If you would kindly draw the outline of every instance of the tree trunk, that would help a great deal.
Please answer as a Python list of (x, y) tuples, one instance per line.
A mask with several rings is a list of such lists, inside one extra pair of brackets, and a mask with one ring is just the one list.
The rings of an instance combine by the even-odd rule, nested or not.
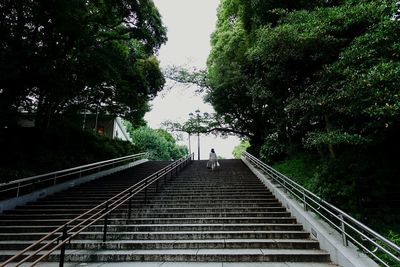
[(256, 157), (259, 157), (260, 155), (261, 146), (263, 145), (264, 141), (264, 139), (261, 134), (257, 133), (255, 133), (254, 136), (251, 137), (250, 140), (251, 147), (250, 152), (252, 154)]

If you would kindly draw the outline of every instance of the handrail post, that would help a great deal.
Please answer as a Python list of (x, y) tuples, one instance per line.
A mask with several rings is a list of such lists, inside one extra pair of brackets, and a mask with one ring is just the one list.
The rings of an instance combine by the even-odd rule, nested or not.
[(132, 191), (129, 191), (129, 195), (128, 208), (128, 219), (131, 219), (131, 215), (132, 201)]
[(344, 222), (344, 218), (342, 214), (339, 214), (341, 230), (342, 234), (343, 245), (346, 246), (348, 246), (348, 242), (346, 234), (346, 230)]
[(21, 183), (18, 183), (17, 188), (16, 198), (17, 197), (19, 197), (20, 189), (20, 187)]
[(109, 214), (107, 213), (109, 208), (109, 205), (108, 200), (105, 205), (105, 213), (106, 213), (104, 218), (103, 235), (103, 242), (106, 242), (107, 229), (108, 225), (108, 216)]
[(53, 185), (56, 185), (57, 183), (57, 174), (55, 174), (54, 177), (54, 181)]
[(287, 193), (287, 189), (286, 180), (283, 180), (283, 189), (284, 193)]
[(158, 192), (158, 181), (159, 173), (157, 173), (156, 176), (155, 190), (155, 192)]
[(145, 196), (144, 201), (145, 205), (147, 202), (147, 180), (146, 180), (145, 184), (146, 188), (145, 186), (145, 193), (144, 191)]
[[(63, 267), (64, 266), (65, 256), (65, 252), (66, 244), (64, 243), (60, 248), (60, 252), (59, 267)], [(65, 224), (63, 228), (61, 239), (61, 242), (63, 242), (66, 240), (67, 236), (67, 230), (68, 224)]]
[(305, 190), (304, 189), (302, 190), (303, 198), (304, 210), (307, 211), (308, 211), (308, 205), (307, 204)]

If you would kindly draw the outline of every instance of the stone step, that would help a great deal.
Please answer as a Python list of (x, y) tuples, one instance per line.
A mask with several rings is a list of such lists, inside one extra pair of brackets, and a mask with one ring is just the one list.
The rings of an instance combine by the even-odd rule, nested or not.
[[(102, 192), (90, 192), (92, 193), (86, 192), (88, 193), (72, 192), (60, 193), (56, 195), (49, 198), (50, 199), (62, 199), (77, 198), (86, 199), (90, 198), (97, 199), (108, 199), (115, 196), (116, 195), (125, 190), (123, 189), (116, 192), (100, 193)], [(153, 196), (159, 194), (154, 190), (156, 189), (148, 189), (148, 193), (146, 194)], [(142, 196), (143, 196), (145, 192), (142, 192), (137, 195)]]
[(228, 183), (224, 180), (223, 184), (219, 183), (197, 183), (193, 181), (190, 181), (185, 183), (181, 182), (176, 179), (174, 180), (166, 183), (166, 188), (174, 189), (187, 188), (191, 189), (195, 188), (200, 189), (214, 189), (218, 188), (221, 189), (242, 188), (252, 188), (263, 189), (268, 190), (268, 188), (263, 184), (258, 181), (257, 180), (252, 183)]
[(234, 196), (235, 198), (238, 197), (252, 195), (250, 196), (256, 197), (261, 196), (262, 198), (267, 197), (274, 197), (271, 192), (259, 191), (232, 191), (228, 192), (228, 191), (223, 192), (219, 191), (183, 191), (185, 192), (174, 191), (166, 192), (162, 190), (159, 190), (161, 191), (157, 194), (159, 197), (170, 196), (191, 196), (212, 197), (217, 196), (225, 197)]
[[(283, 207), (224, 207), (220, 206), (218, 207), (198, 208), (194, 207), (184, 208), (163, 208), (155, 207), (152, 209), (132, 209), (132, 213), (138, 214), (157, 213), (163, 214), (164, 213), (215, 213), (222, 212), (220, 213), (229, 212), (267, 212), (284, 212), (287, 210)], [(67, 208), (61, 209), (25, 209), (21, 208), (15, 210), (7, 211), (3, 214), (12, 214), (16, 215), (21, 214), (31, 214), (33, 215), (38, 214), (42, 215), (49, 214), (53, 214), (56, 212), (63, 213), (67, 213), (79, 215), (87, 211), (87, 209), (71, 209)]]
[(125, 185), (118, 186), (114, 186), (109, 184), (105, 184), (101, 185), (102, 184), (96, 184), (96, 187), (88, 186), (89, 187), (80, 186), (71, 188), (63, 192), (71, 192), (75, 193), (80, 192), (80, 193), (85, 192), (89, 193), (94, 192), (121, 192), (118, 190), (124, 190), (129, 187), (130, 187), (136, 183), (134, 182), (130, 183), (126, 183)]
[(167, 182), (164, 186), (164, 182), (163, 184), (164, 188), (169, 189), (179, 190), (182, 189), (201, 189), (206, 191), (209, 190), (213, 190), (217, 188), (222, 190), (229, 189), (262, 189), (268, 191), (270, 190), (263, 184), (258, 181), (255, 182), (250, 184), (248, 183), (226, 183), (226, 181), (220, 181), (224, 184), (218, 183), (196, 183), (192, 181), (190, 181), (186, 183), (179, 183), (174, 180), (175, 181)]
[[(329, 254), (320, 250), (300, 250), (272, 249), (182, 249), (169, 249), (165, 250), (103, 250), (95, 252), (91, 250), (66, 250), (66, 262), (127, 262), (136, 261), (145, 262), (150, 261), (201, 262), (306, 262), (329, 262)], [(14, 255), (17, 251), (1, 251), (0, 260), (3, 261), (10, 255)], [(58, 261), (59, 256), (58, 252), (50, 255), (48, 261)]]
[[(194, 202), (189, 202), (186, 204), (193, 205), (208, 205), (213, 203), (224, 204), (236, 203), (263, 204), (268, 205), (273, 204), (277, 204), (281, 205), (277, 199), (274, 198), (270, 200), (260, 199), (218, 199), (220, 200), (212, 199), (200, 199)], [(28, 204), (29, 205), (38, 205), (36, 206), (45, 205), (82, 205), (80, 204), (95, 206), (103, 202), (101, 201), (93, 201), (86, 199), (77, 199), (68, 201), (56, 200), (46, 200), (48, 199)], [(165, 204), (172, 205), (177, 204), (175, 205), (183, 204), (182, 201), (172, 199), (169, 201), (153, 199), (146, 205), (158, 205)], [(135, 196), (132, 200), (132, 204), (133, 203), (143, 204), (143, 199), (136, 199)]]
[(196, 212), (184, 213), (161, 213), (163, 214), (148, 212), (150, 213), (138, 214), (139, 215), (133, 214), (133, 216), (141, 216), (145, 218), (152, 217), (158, 217), (171, 218), (178, 217), (176, 218), (189, 217), (187, 216), (194, 217), (207, 217), (211, 218), (220, 217), (267, 217), (265, 216), (272, 217), (282, 217), (286, 216), (289, 217), (291, 213), (287, 212), (250, 212), (244, 211), (246, 212), (202, 212), (194, 213)]
[[(160, 196), (160, 194), (153, 192), (148, 192), (147, 197), (151, 199), (156, 197), (159, 201), (162, 200), (174, 200), (183, 199), (189, 201), (200, 201), (205, 199), (216, 200), (227, 200), (242, 199), (247, 200), (245, 199), (258, 200), (277, 200), (274, 196), (265, 194), (257, 195), (246, 194), (242, 195), (230, 195), (232, 194), (224, 195), (216, 195), (212, 196), (202, 195), (166, 195)], [(75, 196), (67, 196), (54, 198), (48, 198), (48, 201), (54, 200), (59, 201), (64, 201), (68, 202), (73, 201), (84, 201), (88, 199), (88, 198), (81, 195)], [(103, 202), (113, 196), (108, 197), (100, 196), (90, 196), (90, 201), (98, 201)], [(135, 196), (134, 199), (143, 199), (145, 196)]]
[[(258, 193), (250, 192), (241, 192), (227, 193), (223, 194), (219, 192), (195, 192), (191, 193), (191, 192), (180, 193), (178, 192), (174, 193), (170, 193), (156, 192), (152, 190), (147, 192), (147, 197), (155, 197), (164, 198), (171, 197), (169, 198), (175, 197), (192, 199), (193, 198), (204, 198), (204, 197), (221, 199), (228, 198), (234, 198), (238, 199), (245, 198), (250, 198), (255, 199), (253, 198), (268, 199), (272, 199), (275, 197), (271, 193), (265, 192)], [(100, 194), (96, 193), (90, 194), (84, 194), (73, 194), (57, 195), (57, 200), (65, 200), (77, 198), (84, 199), (88, 199), (88, 198), (96, 200), (99, 199), (109, 199), (117, 194)], [(143, 198), (143, 193), (141, 197)]]
[[(121, 225), (115, 225), (109, 224), (107, 228), (109, 232), (141, 232), (148, 231), (154, 232), (189, 231), (300, 231), (304, 229), (301, 224), (271, 224), (261, 223), (235, 224), (230, 224), (149, 224), (135, 225), (131, 224)], [(39, 232), (50, 232), (57, 228), (56, 226), (32, 226), (28, 227), (20, 226), (4, 226), (0, 228), (0, 233), (16, 233)], [(96, 224), (98, 225), (93, 225), (88, 228), (91, 231), (102, 231), (103, 227), (103, 224)]]
[(143, 201), (142, 202), (138, 201), (132, 201), (132, 205), (134, 203), (141, 205), (145, 204), (145, 205), (154, 207), (164, 205), (172, 206), (175, 205), (183, 205), (183, 204), (192, 206), (196, 205), (197, 206), (203, 206), (210, 207), (214, 204), (219, 207), (221, 206), (234, 206), (236, 205), (241, 206), (246, 205), (255, 207), (259, 206), (270, 207), (278, 207), (278, 206), (282, 207), (281, 203), (275, 199), (269, 199), (260, 201), (256, 200), (251, 200), (250, 198), (241, 200), (239, 199), (234, 200), (226, 199), (215, 199), (209, 198), (205, 199), (200, 198), (198, 199), (176, 198), (168, 199), (148, 199), (147, 202)]
[[(127, 263), (121, 262), (107, 262), (109, 263), (100, 262), (80, 263), (68, 262), (64, 263), (64, 267), (76, 267), (80, 266), (91, 267), (120, 267), (124, 266), (135, 267), (202, 267), (340, 267), (330, 262), (315, 262), (311, 263), (307, 262), (253, 262), (255, 263), (247, 262), (182, 262), (161, 262), (163, 261), (132, 262), (132, 261)], [(59, 267), (59, 262), (47, 262), (39, 266), (46, 267)], [(20, 266), (25, 267), (32, 266), (32, 262), (28, 262)]]
[[(139, 213), (141, 214), (132, 213), (132, 217), (138, 217), (140, 216), (146, 218), (152, 217), (159, 218), (171, 218), (178, 217), (176, 218), (189, 217), (208, 217), (212, 218), (221, 217), (285, 217), (289, 217), (291, 213), (287, 212), (224, 212), (194, 213), (196, 212), (188, 213), (165, 213), (161, 214), (148, 212), (150, 213)], [(48, 214), (5, 214), (1, 217), (5, 219), (21, 220), (42, 219), (48, 218), (57, 219), (64, 219), (66, 218), (71, 219), (77, 217), (77, 215), (69, 212), (68, 213)], [(126, 212), (120, 213), (111, 213), (110, 218), (119, 218), (128, 216)]]
[(239, 213), (243, 212), (254, 213), (269, 213), (286, 212), (286, 209), (283, 207), (224, 207), (218, 206), (220, 207), (198, 208), (166, 208), (140, 209), (132, 210), (133, 213), (140, 214), (156, 213), (160, 214), (183, 213), (190, 213), (188, 214), (196, 213), (194, 214), (203, 213), (207, 214), (230, 213)]
[[(319, 249), (319, 244), (316, 240), (298, 239), (217, 239), (215, 240), (120, 240), (103, 242), (98, 240), (75, 240), (68, 244), (68, 249), (92, 249), (100, 250), (137, 249), (141, 250), (156, 249), (223, 249), (227, 248), (231, 249), (250, 248), (283, 249)], [(33, 241), (0, 241), (0, 250), (21, 250), (30, 245)]]
[[(147, 208), (151, 209), (156, 207), (163, 208), (184, 208), (197, 207), (201, 208), (206, 207), (212, 207), (221, 206), (228, 207), (233, 206), (258, 207), (283, 207), (278, 201), (262, 202), (253, 202), (249, 201), (243, 202), (237, 201), (236, 203), (228, 202), (217, 202), (213, 201), (198, 203), (182, 203), (181, 201), (173, 202), (162, 202), (154, 203), (154, 201), (148, 204), (143, 204), (142, 202), (132, 201), (132, 207), (136, 206), (137, 207)], [(30, 204), (23, 206), (17, 207), (16, 210), (23, 209), (61, 209), (66, 207), (66, 204), (51, 204), (48, 203), (44, 204)], [(85, 203), (77, 203), (73, 204), (69, 204), (67, 205), (69, 209), (88, 209), (92, 208), (97, 205), (83, 204)], [(128, 205), (127, 203), (122, 205), (122, 207), (127, 207)]]
[(249, 196), (253, 199), (257, 199), (257, 198), (261, 199), (276, 198), (271, 193), (267, 192), (250, 192), (246, 191), (236, 192), (217, 192), (219, 191), (211, 192), (202, 191), (194, 192), (196, 191), (191, 192), (187, 191), (185, 193), (173, 192), (165, 192), (161, 190), (158, 192), (152, 192), (148, 191), (147, 196), (151, 196), (157, 198), (174, 197), (181, 196), (179, 197), (210, 198), (220, 198), (224, 199), (228, 198), (233, 199), (240, 199), (243, 197), (247, 199)]
[(195, 200), (208, 199), (222, 199), (220, 200), (227, 199), (255, 199), (272, 200), (276, 198), (273, 195), (253, 193), (248, 193), (244, 192), (240, 194), (223, 194), (217, 193), (213, 194), (203, 193), (175, 194), (166, 193), (152, 194), (147, 193), (147, 197), (151, 197), (153, 199), (158, 199), (162, 200), (167, 199), (183, 199), (197, 201)]
[[(193, 191), (238, 191), (242, 189), (248, 191), (265, 191), (270, 192), (267, 187), (259, 183), (252, 185), (240, 185), (218, 186), (200, 185), (194, 186), (193, 184), (189, 184), (185, 186), (181, 185), (182, 186), (173, 185), (169, 183), (166, 184), (158, 182), (158, 186), (162, 186), (166, 191), (180, 191), (180, 192), (188, 190)], [(108, 185), (100, 186), (100, 187), (96, 185), (95, 189), (91, 187), (85, 188), (78, 187), (68, 190), (68, 192), (75, 193), (82, 193), (105, 192), (118, 192), (122, 189), (123, 190), (130, 186), (130, 185), (118, 187), (111, 187), (110, 189)], [(155, 188), (155, 183), (149, 187)]]
[(163, 187), (163, 192), (188, 192), (186, 191), (195, 192), (242, 192), (242, 190), (246, 191), (247, 192), (267, 192), (272, 193), (265, 187), (248, 187), (244, 186), (240, 187), (227, 187), (223, 188), (219, 187), (199, 187), (201, 186), (195, 187), (191, 186), (185, 187), (174, 187), (168, 184)]
[[(111, 197), (98, 196), (91, 196), (89, 200), (87, 197), (81, 195), (79, 196), (68, 196), (68, 195), (61, 197), (58, 195), (56, 196), (50, 196), (46, 198), (46, 201), (50, 201), (54, 200), (59, 201), (68, 201), (66, 202), (73, 201), (84, 201), (88, 199), (88, 201), (93, 201), (103, 202), (109, 199)], [(112, 197), (113, 196), (115, 195), (110, 196)], [(136, 195), (135, 197), (137, 197)]]
[[(177, 232), (179, 231), (163, 232), (149, 232), (121, 232), (117, 233), (109, 232), (107, 235), (107, 240), (166, 240), (175, 239), (179, 240), (198, 239), (273, 239), (299, 239), (303, 238), (308, 239), (310, 235), (306, 232), (302, 231), (185, 231)], [(35, 240), (45, 236), (48, 232), (36, 233), (0, 233), (0, 240)], [(82, 232), (76, 236), (79, 239), (85, 239), (102, 240), (103, 236), (103, 231), (98, 232)]]
[[(296, 223), (296, 219), (292, 217), (226, 217), (204, 218), (195, 218), (185, 217), (183, 218), (142, 218), (130, 219), (110, 218), (109, 223), (113, 225), (120, 224), (118, 225), (129, 224), (159, 224), (194, 223)], [(29, 226), (52, 225), (61, 225), (68, 221), (65, 219), (53, 219), (31, 220), (1, 220), (0, 216), (0, 226), (15, 225)]]
[(259, 200), (270, 201), (276, 201), (276, 198), (272, 196), (260, 195), (243, 195), (237, 196), (239, 195), (214, 196), (212, 197), (195, 195), (189, 196), (191, 195), (183, 196), (178, 195), (174, 196), (158, 196), (157, 200), (160, 201), (168, 201), (172, 200), (175, 201), (180, 200), (196, 202), (206, 200), (214, 201), (225, 200), (225, 201), (238, 199), (243, 200), (251, 200), (255, 201)]

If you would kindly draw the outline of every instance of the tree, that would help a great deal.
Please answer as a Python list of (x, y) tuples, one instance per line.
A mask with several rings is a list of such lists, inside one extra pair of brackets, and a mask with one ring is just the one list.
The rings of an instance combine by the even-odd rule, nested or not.
[(209, 87), (206, 99), (214, 106), (217, 114), (230, 128), (249, 133), (250, 151), (270, 164), (288, 162), (297, 157), (312, 158), (313, 164), (301, 166), (309, 161), (293, 161), (291, 167), (305, 170), (312, 168), (312, 174), (306, 184), (322, 197), (348, 211), (356, 211), (361, 216), (373, 216), (375, 211), (364, 212), (363, 207), (373, 205), (367, 201), (382, 199), (388, 201), (391, 195), (397, 195), (392, 188), (399, 183), (392, 177), (398, 177), (400, 171), (397, 160), (400, 147), (398, 136), (400, 132), (399, 95), (399, 48), (400, 32), (399, 21), (392, 19), (396, 9), (395, 0), (380, 1), (376, 0), (360, 1), (349, 0), (331, 1), (295, 1), (223, 0), (219, 6), (217, 27), (212, 36), (212, 48), (208, 61), (208, 80)]
[(241, 140), (240, 144), (234, 147), (234, 151), (233, 149), (232, 153), (235, 159), (240, 159), (241, 155), (242, 152), (248, 150), (246, 149), (250, 147), (250, 144), (248, 140)]
[[(217, 113), (231, 128), (250, 133), (250, 142), (257, 152), (266, 140), (276, 139), (279, 144), (301, 145), (303, 138), (308, 145), (311, 136), (316, 137), (318, 133), (327, 132), (333, 139), (333, 130), (335, 134), (335, 142), (353, 144), (364, 143), (371, 139), (367, 136), (360, 136), (360, 131), (347, 131), (336, 129), (335, 120), (339, 116), (326, 113), (335, 108), (335, 102), (341, 94), (345, 82), (339, 78), (339, 73), (333, 70), (344, 56), (342, 52), (351, 47), (358, 38), (363, 38), (382, 22), (395, 26), (386, 15), (393, 14), (388, 8), (394, 1), (371, 1), (365, 2), (343, 1), (315, 2), (311, 5), (305, 2), (298, 2), (294, 5), (288, 2), (224, 0), (219, 7), (217, 28), (212, 37), (212, 49), (208, 62), (208, 81), (210, 88), (206, 98), (214, 107)], [(342, 107), (355, 107), (359, 101), (355, 96)], [(330, 156), (335, 157), (334, 143), (327, 144)], [(386, 64), (386, 68), (396, 70), (396, 66)], [(354, 119), (347, 118), (348, 125), (352, 125)], [(351, 77), (352, 81), (360, 81), (359, 77)], [(396, 38), (396, 33), (386, 33)], [(286, 147), (274, 151), (286, 151)], [(320, 103), (332, 103), (332, 106), (325, 105)], [(329, 138), (323, 138), (319, 140), (334, 140)], [(348, 65), (343, 65), (343, 69), (347, 70)], [(383, 38), (376, 34), (373, 38)], [(273, 18), (272, 13), (278, 15)]]
[(67, 1), (29, 0), (15, 1), (7, 0), (0, 3), (0, 31), (2, 35), (0, 42), (0, 71), (2, 75), (0, 79), (0, 103), (1, 108), (0, 127), (10, 126), (19, 111), (33, 111), (37, 114), (36, 123), (39, 128), (47, 128), (52, 122), (53, 115), (71, 112), (78, 112), (84, 109), (95, 111), (100, 107), (108, 113), (123, 116), (138, 123), (148, 109), (147, 102), (148, 98), (153, 96), (163, 87), (164, 79), (159, 69), (158, 62), (152, 55), (166, 39), (165, 30), (159, 14), (151, 0), (131, 1), (127, 0), (109, 1), (87, 1), (83, 0)]
[(145, 126), (137, 129), (129, 128), (130, 135), (135, 146), (138, 147), (140, 151), (147, 152), (149, 153), (149, 159), (156, 160), (176, 160), (188, 154), (188, 150), (187, 147), (178, 145), (176, 144), (176, 140), (167, 131), (160, 129), (155, 130)]

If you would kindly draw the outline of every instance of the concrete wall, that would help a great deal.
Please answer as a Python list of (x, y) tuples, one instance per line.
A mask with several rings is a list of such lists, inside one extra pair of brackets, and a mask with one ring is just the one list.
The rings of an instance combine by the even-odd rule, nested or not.
[(111, 169), (102, 171), (97, 173), (85, 176), (49, 187), (18, 197), (6, 200), (0, 201), (0, 213), (6, 210), (10, 210), (25, 204), (29, 202), (35, 201), (39, 199), (67, 189), (90, 181), (109, 175), (113, 173), (121, 171), (143, 163), (148, 161), (147, 159), (143, 159), (128, 164), (123, 166), (119, 166)]
[(325, 250), (330, 254), (332, 262), (344, 267), (378, 267), (379, 265), (372, 260), (366, 255), (360, 251), (353, 245), (349, 241), (349, 246), (347, 247), (343, 245), (342, 239), (341, 235), (325, 222), (318, 218), (314, 212), (304, 211), (303, 205), (290, 197), (274, 184), (272, 183), (270, 178), (265, 174), (251, 165), (246, 159), (242, 157), (242, 160), (249, 168), (266, 186), (297, 220), (301, 224), (303, 225), (305, 231), (311, 233), (311, 237), (319, 241), (321, 249)]

